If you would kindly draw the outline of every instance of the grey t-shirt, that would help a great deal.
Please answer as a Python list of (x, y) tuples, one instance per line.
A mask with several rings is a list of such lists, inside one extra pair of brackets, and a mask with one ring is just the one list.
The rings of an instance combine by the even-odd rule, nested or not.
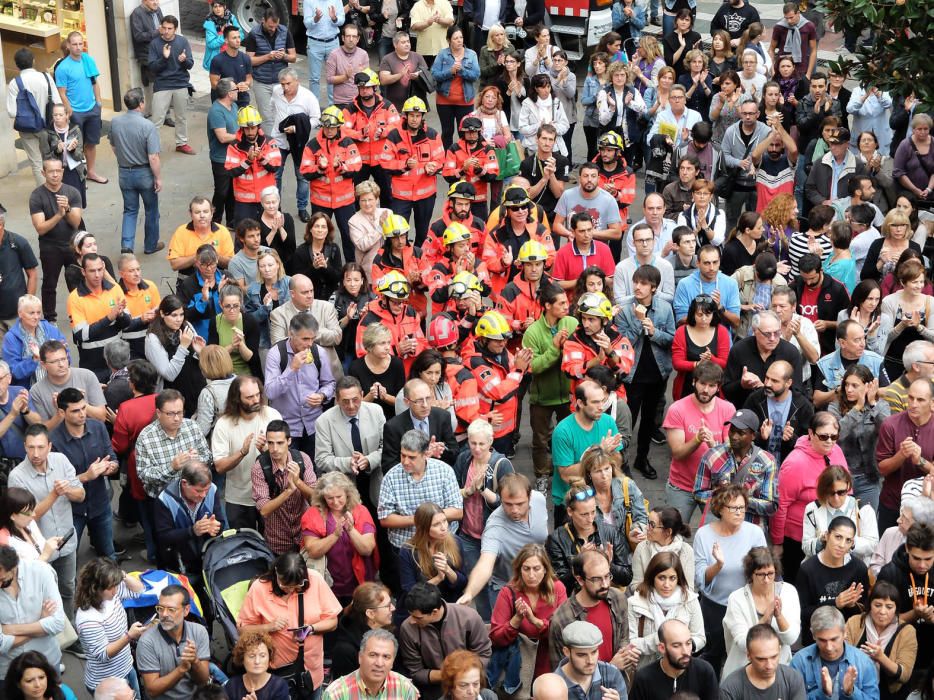
[[(145, 631), (139, 640), (136, 655), (139, 674), (157, 673), (161, 676), (166, 675), (178, 666), (178, 659), (189, 638), (195, 643), (197, 660), (210, 660), (210, 643), (206, 629), (200, 624), (185, 621), (181, 643), (177, 645), (157, 625)], [(189, 700), (196, 689), (189, 672), (172, 688), (159, 696), (151, 696), (151, 700)]]
[(556, 207), (556, 213), (564, 217), (565, 226), (570, 228), (570, 219), (573, 214), (580, 212), (587, 213), (593, 221), (595, 229), (605, 229), (614, 223), (621, 223), (618, 204), (611, 194), (601, 189), (596, 190), (597, 196), (591, 199), (584, 199), (581, 195), (579, 186), (565, 190), (559, 200)]
[(106, 405), (106, 401), (99, 381), (94, 373), (87, 369), (71, 367), (69, 379), (61, 385), (53, 384), (47, 376), (33, 386), (30, 391), (30, 408), (38, 413), (45, 420), (51, 419), (57, 410), (53, 403), (53, 394), (58, 393), (67, 388), (77, 388), (83, 392), (88, 405), (96, 407)]
[(800, 673), (795, 669), (785, 665), (778, 665), (775, 681), (768, 689), (760, 689), (754, 686), (748, 679), (745, 667), (738, 669), (720, 683), (720, 700), (806, 700), (807, 696), (804, 680)]
[(509, 518), (501, 506), (494, 510), (487, 521), (481, 541), (481, 553), (489, 553), (496, 556), (496, 562), (490, 582), (495, 590), (502, 588), (512, 578), (512, 561), (523, 546), (531, 543), (544, 544), (548, 536), (547, 507), (544, 495), (533, 490), (531, 496), (528, 521), (516, 522)]
[[(227, 277), (234, 281), (245, 280), (247, 285), (257, 281), (257, 258), (248, 258), (242, 249), (231, 259), (227, 269)], [(268, 250), (268, 248), (261, 246), (260, 251)]]

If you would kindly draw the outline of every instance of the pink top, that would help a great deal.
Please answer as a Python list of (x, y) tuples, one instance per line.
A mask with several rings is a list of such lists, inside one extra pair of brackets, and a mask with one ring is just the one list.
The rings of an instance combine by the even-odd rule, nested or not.
[[(698, 407), (694, 396), (692, 395), (674, 402), (669, 408), (663, 423), (663, 429), (679, 429), (684, 431), (686, 442), (694, 439), (704, 424), (713, 431), (715, 442), (726, 442), (728, 435), (728, 427), (724, 425), (734, 414), (736, 410), (733, 404), (718, 397), (713, 398), (714, 408), (710, 413), (702, 413)], [(675, 487), (684, 491), (693, 492), (696, 475), (700, 461), (709, 448), (705, 443), (701, 443), (685, 460), (672, 460), (669, 477), (669, 482)]]

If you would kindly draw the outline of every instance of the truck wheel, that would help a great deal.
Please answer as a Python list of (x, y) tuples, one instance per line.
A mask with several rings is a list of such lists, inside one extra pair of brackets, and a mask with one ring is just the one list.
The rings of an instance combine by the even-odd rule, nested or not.
[(290, 3), (285, 0), (232, 0), (231, 11), (237, 18), (245, 32), (249, 32), (255, 26), (261, 23), (263, 14), (267, 7), (275, 8), (279, 13), (281, 22), (288, 26), (291, 13)]

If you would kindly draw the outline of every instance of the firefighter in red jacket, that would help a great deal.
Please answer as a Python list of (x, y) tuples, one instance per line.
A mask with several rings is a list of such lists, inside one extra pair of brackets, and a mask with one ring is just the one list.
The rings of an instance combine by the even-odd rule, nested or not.
[(421, 246), (431, 222), (437, 190), (437, 175), (441, 172), (444, 162), (444, 148), (440, 137), (436, 131), (425, 124), (426, 104), (420, 97), (410, 97), (403, 105), (402, 122), (398, 128), (391, 130), (386, 140), (381, 159), (383, 166), (391, 176), (392, 210), (408, 219), (414, 210), (415, 244)]
[(344, 122), (344, 114), (338, 106), (331, 105), (323, 111), (320, 119), (321, 129), (305, 146), (299, 171), (310, 183), (310, 200), (313, 212), (323, 212), (334, 219), (341, 234), (342, 249), (345, 260), (355, 260), (355, 249), (349, 235), (349, 221), (355, 212), (354, 174), (361, 169), (361, 156), (353, 139), (342, 134), (341, 129)]
[(401, 273), (392, 269), (376, 281), (378, 297), (367, 305), (358, 325), (355, 340), (357, 357), (362, 357), (366, 352), (363, 345), (363, 334), (366, 328), (375, 323), (381, 323), (390, 331), (393, 353), (403, 360), (407, 377), (410, 368), (416, 356), (427, 348), (427, 342), (422, 330), (421, 315), (407, 302), (411, 289), (409, 283)]
[(443, 209), (441, 217), (431, 224), (427, 237), (422, 246), (425, 256), (433, 264), (439, 260), (444, 254), (443, 234), (451, 223), (457, 222), (467, 227), (471, 233), (471, 250), (479, 260), (482, 256), (484, 243), (486, 239), (485, 224), (484, 220), (474, 216), (471, 207), (475, 197), (476, 191), (473, 185), (463, 180), (459, 180), (449, 187), (447, 195), (448, 199)]
[(532, 205), (525, 188), (509, 186), (504, 194), (503, 206), (506, 212), (506, 217), (497, 228), (490, 232), (484, 245), (483, 260), (489, 273), (494, 296), (498, 296), (509, 282), (518, 274), (518, 267), (514, 264), (521, 247), (525, 242), (533, 240), (541, 243), (547, 251), (546, 270), (551, 268), (555, 258), (555, 250), (551, 234), (540, 224), (529, 220), (529, 215)]
[(480, 415), (480, 399), (476, 379), (471, 371), (464, 366), (462, 354), (465, 354), (457, 324), (447, 314), (439, 314), (432, 319), (428, 331), (428, 345), (439, 351), (446, 361), (446, 381), (452, 392), (457, 424), (454, 435), (460, 443), (465, 441), (467, 428), (475, 419), (496, 419), (498, 416)]
[(355, 141), (361, 156), (362, 168), (354, 174), (355, 184), (360, 184), (372, 177), (380, 189), (380, 205), (385, 208), (389, 208), (391, 204), (391, 182), (388, 174), (381, 165), (381, 158), (387, 137), (390, 131), (398, 127), (401, 122), (399, 114), (394, 105), (377, 93), (380, 84), (378, 76), (373, 70), (368, 68), (354, 76), (354, 81), (358, 91), (358, 97), (344, 109), (345, 122), (343, 132)]
[(512, 350), (521, 345), (521, 337), (524, 332), (542, 313), (542, 305), (539, 299), (539, 292), (543, 284), (549, 281), (543, 272), (548, 253), (544, 246), (539, 241), (528, 241), (521, 246), (517, 261), (522, 270), (503, 290), (496, 300), (496, 308), (508, 321), (515, 336)]
[(465, 180), (476, 188), (472, 208), (473, 215), (485, 221), (489, 213), (487, 204), (488, 198), (489, 183), (495, 181), (499, 173), (499, 166), (494, 147), (482, 138), (483, 123), (477, 116), (467, 115), (461, 121), (459, 127), (461, 138), (450, 147), (446, 154), (442, 175), (450, 183)]
[(596, 365), (604, 365), (618, 375), (620, 381), (617, 390), (619, 397), (625, 400), (626, 394), (622, 380), (632, 368), (635, 357), (633, 348), (626, 336), (616, 330), (612, 324), (613, 314), (612, 304), (602, 292), (587, 292), (578, 299), (576, 307), (576, 315), (579, 321), (578, 327), (564, 344), (561, 368), (571, 379), (570, 395), (573, 403), (573, 398), (576, 387), (584, 378), (587, 370)]
[(377, 281), (392, 269), (403, 275), (410, 285), (411, 295), (408, 301), (419, 313), (424, 315), (427, 305), (423, 276), (428, 267), (420, 248), (409, 243), (408, 236), (410, 229), (407, 219), (397, 214), (389, 214), (382, 223), (383, 245), (374, 258), (371, 270), (371, 278), (374, 291), (377, 291)]
[(275, 175), (281, 164), (281, 154), (275, 142), (267, 137), (260, 129), (262, 119), (258, 111), (251, 105), (238, 110), (238, 130), (235, 141), (228, 145), (225, 167), (231, 177), (235, 203), (235, 218), (238, 222), (248, 217), (258, 221), (262, 213), (260, 194), (267, 187), (276, 186)]
[[(621, 220), (626, 223), (628, 217), (628, 208), (635, 201), (636, 177), (634, 172), (628, 165), (624, 156), (625, 144), (623, 139), (613, 130), (602, 135), (598, 142), (598, 154), (594, 160), (598, 167), (599, 185), (616, 199), (619, 209)], [(622, 238), (607, 242), (615, 260), (620, 260), (622, 253)]]
[(494, 449), (508, 456), (514, 453), (513, 436), (518, 427), (517, 422), (521, 385), (532, 360), (532, 351), (524, 347), (513, 356), (505, 346), (513, 333), (506, 319), (498, 311), (488, 311), (479, 319), (475, 332), (475, 354), (468, 357), (466, 363), (476, 379), (480, 396), (480, 410), (484, 415), (496, 411), (500, 421), (494, 428)]
[[(455, 277), (462, 273), (468, 273), (480, 280), (487, 278), (485, 267), (473, 253), (471, 249), (471, 232), (462, 224), (453, 221), (445, 231), (443, 239), (445, 250), (444, 256), (423, 274), (423, 281), (433, 302), (443, 307), (450, 300), (449, 286)], [(490, 290), (489, 285), (482, 285), (482, 296), (489, 296)]]

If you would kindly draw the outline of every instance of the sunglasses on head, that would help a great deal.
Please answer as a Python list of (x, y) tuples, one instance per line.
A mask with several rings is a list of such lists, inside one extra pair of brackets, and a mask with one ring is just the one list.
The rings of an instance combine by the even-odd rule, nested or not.
[(594, 497), (595, 496), (595, 492), (593, 488), (588, 488), (579, 492), (575, 493), (572, 497), (574, 501), (582, 502)]

